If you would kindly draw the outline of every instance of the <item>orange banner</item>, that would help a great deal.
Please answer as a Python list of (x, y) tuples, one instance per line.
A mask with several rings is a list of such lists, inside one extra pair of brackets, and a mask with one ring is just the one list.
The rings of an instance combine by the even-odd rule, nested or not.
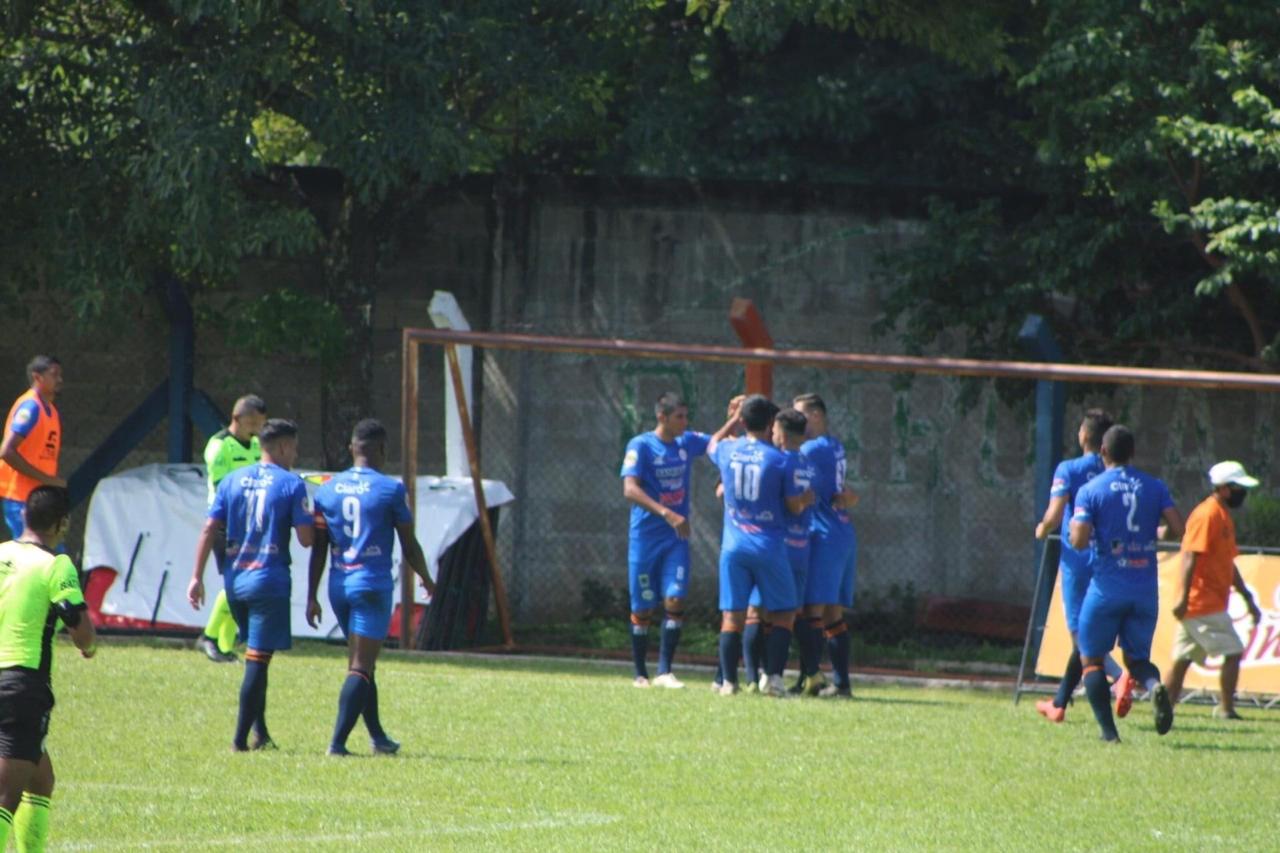
[[(1280, 556), (1242, 555), (1236, 558), (1236, 565), (1262, 613), (1262, 619), (1256, 629), (1251, 623), (1243, 600), (1233, 590), (1229, 603), (1229, 611), (1245, 649), (1243, 656), (1238, 691), (1256, 694), (1280, 694)], [(1160, 611), (1152, 646), (1151, 660), (1163, 671), (1172, 663), (1172, 647), (1178, 624), (1170, 611), (1180, 591), (1180, 553), (1172, 552), (1160, 555), (1159, 576)], [(1036, 666), (1037, 675), (1060, 678), (1072, 646), (1063, 611), (1060, 576), (1055, 586)], [(1192, 664), (1185, 681), (1185, 687), (1217, 689), (1221, 658), (1209, 658), (1204, 665)], [(1115, 658), (1120, 662), (1120, 652), (1116, 649)]]

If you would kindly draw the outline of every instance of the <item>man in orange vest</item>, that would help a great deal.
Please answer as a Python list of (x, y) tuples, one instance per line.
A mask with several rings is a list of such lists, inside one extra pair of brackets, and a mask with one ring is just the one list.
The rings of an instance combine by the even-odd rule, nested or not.
[(45, 485), (66, 488), (66, 481), (57, 475), (61, 440), (61, 427), (59, 413), (54, 403), (63, 383), (62, 366), (58, 358), (37, 354), (26, 368), (31, 387), (15, 401), (6, 419), (3, 440), (0, 446), (0, 499), (6, 524), (14, 540), (21, 536), (25, 527), (23, 515), (28, 495), (38, 486)]

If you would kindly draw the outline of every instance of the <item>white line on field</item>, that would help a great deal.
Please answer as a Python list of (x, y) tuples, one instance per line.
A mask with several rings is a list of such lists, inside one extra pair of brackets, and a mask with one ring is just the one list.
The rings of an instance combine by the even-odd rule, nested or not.
[[(210, 788), (171, 786), (161, 786), (125, 783), (72, 781), (59, 783), (61, 789), (91, 789), (163, 794), (168, 797), (181, 796), (193, 799), (204, 799), (210, 796)], [(246, 799), (280, 802), (349, 802), (349, 795), (320, 795), (254, 791), (243, 794)]]
[(507, 832), (601, 826), (617, 822), (620, 818), (612, 815), (561, 813), (535, 820), (478, 825), (431, 827), (304, 835), (260, 834), (227, 836), (215, 838), (201, 837), (168, 838), (154, 841), (87, 841), (56, 845), (58, 850), (90, 851), (103, 850), (180, 848), (191, 849), (242, 846), (260, 847), (272, 844), (316, 844), (346, 842), (360, 842), (379, 839), (422, 839), (439, 836), (482, 835)]

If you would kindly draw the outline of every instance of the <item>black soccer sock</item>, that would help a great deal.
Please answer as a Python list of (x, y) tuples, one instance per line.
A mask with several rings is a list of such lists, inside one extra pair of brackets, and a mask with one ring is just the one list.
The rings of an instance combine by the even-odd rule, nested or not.
[(762, 627), (759, 620), (748, 618), (742, 633), (742, 655), (747, 684), (758, 682), (760, 673), (760, 666), (762, 654)]
[(850, 684), (849, 668), (850, 664), (850, 638), (847, 626), (843, 619), (825, 627), (825, 635), (832, 668), (833, 680), (838, 688), (847, 688)]
[(344, 748), (349, 735), (365, 707), (370, 685), (367, 672), (352, 667), (348, 672), (339, 696), (338, 713), (331, 746)]
[(631, 641), (635, 674), (637, 678), (648, 678), (647, 665), (646, 661), (648, 645), (648, 635), (649, 623), (648, 619), (642, 619), (633, 614), (631, 618)]
[(1095, 717), (1099, 724), (1104, 740), (1114, 740), (1118, 738), (1111, 705), (1110, 687), (1104, 671), (1101, 666), (1091, 666), (1084, 669), (1083, 678), (1087, 695)]
[(807, 619), (808, 627), (808, 638), (809, 648), (808, 652), (811, 668), (804, 673), (811, 677), (819, 673), (825, 641), (823, 630), (823, 624), (820, 616)]
[(767, 655), (766, 660), (766, 672), (770, 675), (780, 676), (784, 673), (789, 655), (792, 633), (790, 629), (774, 625), (771, 629), (766, 640)]
[(658, 675), (669, 674), (672, 670), (674, 655), (680, 639), (682, 628), (682, 617), (680, 613), (668, 611), (661, 630), (658, 669)]
[(362, 715), (369, 735), (374, 740), (386, 740), (387, 736), (381, 724), (378, 703), (378, 692), (375, 675), (370, 672), (368, 676), (369, 682)]
[(1130, 672), (1131, 676), (1148, 691), (1152, 690), (1161, 683), (1159, 669), (1149, 660), (1131, 661)]
[[(245, 669), (239, 696), (239, 708), (233, 744), (238, 749), (248, 749), (247, 737), (251, 728), (257, 729), (263, 713), (268, 667), (271, 655), (251, 650), (246, 654)], [(259, 731), (259, 738), (264, 737), (263, 733)]]
[(801, 677), (811, 675), (816, 669), (816, 662), (813, 662), (812, 647), (810, 636), (810, 626), (807, 618), (801, 617), (794, 622), (794, 633), (797, 643), (799, 656)]
[(1058, 708), (1065, 708), (1082, 679), (1083, 669), (1080, 659), (1078, 647), (1073, 646), (1065, 672), (1059, 684), (1057, 692), (1053, 701), (1053, 705)]
[(722, 631), (719, 635), (719, 655), (722, 675), (724, 683), (738, 685), (738, 665), (742, 649), (742, 634), (736, 631)]
[(260, 743), (270, 739), (265, 718), (269, 677), (269, 663), (272, 656), (267, 652), (264, 663), (258, 693), (258, 700), (257, 713), (252, 726), (256, 741)]

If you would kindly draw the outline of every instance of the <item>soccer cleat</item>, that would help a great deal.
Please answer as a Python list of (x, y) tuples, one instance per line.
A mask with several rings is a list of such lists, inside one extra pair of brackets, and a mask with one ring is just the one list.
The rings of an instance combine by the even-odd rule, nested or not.
[(767, 676), (762, 676), (762, 683), (760, 689), (762, 694), (774, 698), (789, 698), (790, 696), (783, 679), (781, 675), (771, 675)]
[(829, 683), (819, 691), (817, 695), (821, 698), (832, 698), (850, 700), (852, 699), (851, 685), (847, 685), (842, 687), (833, 683)]
[(652, 685), (658, 687), (669, 689), (683, 689), (686, 685), (677, 679), (673, 673), (668, 672), (659, 675), (653, 680)]
[(254, 751), (275, 751), (279, 749), (276, 743), (269, 737), (261, 738), (255, 738), (250, 745), (250, 749)]
[(820, 671), (807, 677), (804, 695), (812, 697), (819, 696), (824, 688), (828, 685), (828, 681), (823, 673)]
[(713, 693), (719, 693), (724, 683), (723, 681), (713, 681), (710, 686)]
[(739, 692), (739, 687), (736, 683), (728, 682), (724, 682), (717, 691), (719, 696), (733, 696)]
[(1158, 735), (1165, 735), (1173, 726), (1174, 712), (1167, 688), (1162, 684), (1157, 684), (1151, 691), (1151, 696), (1154, 713), (1155, 728)]
[(1240, 721), (1245, 719), (1233, 709), (1229, 710), (1224, 710), (1219, 704), (1212, 709), (1212, 719)]
[(1115, 714), (1117, 718), (1125, 718), (1133, 705), (1133, 691), (1134, 681), (1127, 670), (1122, 673), (1113, 686), (1112, 691), (1115, 696)]
[(196, 642), (196, 648), (204, 653), (209, 660), (216, 663), (221, 663), (230, 662), (236, 660), (235, 655), (226, 655), (220, 651), (215, 640), (207, 636), (202, 635)]
[(384, 736), (380, 738), (371, 738), (370, 742), (372, 750), (375, 754), (390, 755), (397, 754), (402, 744), (388, 737)]
[(790, 695), (797, 696), (804, 694), (806, 689), (807, 681), (807, 676), (801, 675), (793, 685), (787, 689)]
[(636, 676), (633, 682), (633, 687), (644, 689), (647, 689), (651, 687), (651, 682), (646, 676)]
[(1065, 716), (1065, 708), (1060, 708), (1054, 705), (1052, 699), (1042, 699), (1037, 701), (1035, 707), (1037, 712), (1051, 722), (1056, 723), (1063, 723)]
[(331, 744), (328, 748), (326, 754), (327, 756), (338, 757), (350, 757), (352, 754), (345, 746), (341, 745)]
[(1113, 737), (1108, 737), (1105, 735), (1100, 735), (1100, 739), (1104, 744), (1111, 745), (1117, 745), (1121, 744), (1121, 740), (1118, 734)]

